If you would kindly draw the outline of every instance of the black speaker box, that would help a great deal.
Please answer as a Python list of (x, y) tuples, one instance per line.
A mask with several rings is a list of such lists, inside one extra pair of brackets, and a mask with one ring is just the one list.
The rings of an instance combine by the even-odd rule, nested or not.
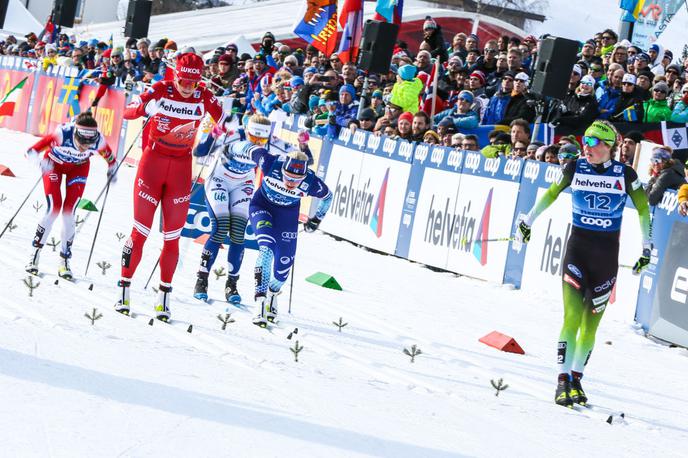
[(0, 0), (0, 29), (4, 28), (4, 22), (6, 18), (6, 14), (8, 9), (9, 0)]
[(358, 61), (358, 68), (371, 73), (375, 73), (384, 74), (388, 72), (394, 47), (399, 29), (398, 25), (390, 23), (371, 20), (367, 20), (365, 24), (361, 40)]
[(53, 19), (53, 23), (63, 27), (72, 28), (74, 25), (74, 21), (78, 0), (55, 0)]
[(128, 37), (137, 39), (147, 37), (148, 33), (152, 4), (151, 0), (129, 0), (124, 35)]
[(549, 36), (542, 41), (535, 66), (531, 91), (537, 94), (562, 100), (566, 94), (573, 66), (577, 61), (577, 56), (579, 44), (577, 41), (556, 37)]

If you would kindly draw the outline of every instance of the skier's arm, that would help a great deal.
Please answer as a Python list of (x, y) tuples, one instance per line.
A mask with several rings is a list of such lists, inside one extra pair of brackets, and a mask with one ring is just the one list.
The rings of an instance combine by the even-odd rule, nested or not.
[(627, 166), (625, 169), (626, 190), (638, 212), (639, 221), (641, 230), (643, 248), (651, 248), (651, 221), (648, 198), (644, 190), (635, 170)]
[(101, 133), (101, 138), (98, 149), (98, 153), (107, 163), (110, 168), (116, 163), (116, 157), (110, 147), (104, 139)]
[(543, 212), (556, 200), (560, 193), (570, 185), (575, 172), (576, 162), (572, 161), (566, 165), (558, 180), (553, 183), (526, 216), (523, 221), (526, 225), (531, 226), (536, 218)]
[(40, 152), (52, 146), (58, 146), (62, 143), (61, 136), (61, 129), (59, 132), (59, 138), (58, 136), (58, 132), (52, 133), (47, 135), (43, 137), (30, 148), (30, 150), (34, 150)]
[(157, 101), (161, 98), (162, 94), (161, 88), (164, 88), (164, 83), (160, 82), (157, 82), (148, 90), (141, 95), (139, 100), (132, 101), (125, 109), (123, 115), (124, 119), (131, 120), (147, 115), (154, 115), (157, 110)]
[[(314, 179), (312, 184), (309, 188), (308, 195), (314, 197), (321, 199), (314, 215), (318, 220), (322, 220), (328, 211), (332, 201), (333, 196), (327, 185), (317, 176), (313, 175)], [(314, 172), (309, 171), (309, 174)]]

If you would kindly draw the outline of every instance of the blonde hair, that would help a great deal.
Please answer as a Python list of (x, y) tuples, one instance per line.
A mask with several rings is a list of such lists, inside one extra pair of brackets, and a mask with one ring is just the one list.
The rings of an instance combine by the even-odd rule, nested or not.
[(271, 125), (271, 121), (265, 116), (260, 114), (253, 114), (250, 119), (249, 121), (253, 123), (264, 125)]
[(286, 155), (290, 158), (296, 160), (302, 161), (306, 161), (306, 163), (309, 159), (308, 155), (302, 151), (298, 150), (294, 150), (289, 153)]

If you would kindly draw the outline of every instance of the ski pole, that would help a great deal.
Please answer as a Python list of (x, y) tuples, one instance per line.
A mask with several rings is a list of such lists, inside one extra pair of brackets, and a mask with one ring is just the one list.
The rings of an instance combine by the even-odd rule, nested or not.
[[(98, 195), (93, 204), (97, 206), (102, 196), (106, 193), (113, 178), (118, 172), (121, 166), (125, 160), (128, 156), (139, 137), (142, 133), (151, 118), (149, 116), (144, 122), (141, 128), (136, 135), (133, 140), (131, 144), (125, 153), (122, 158), (117, 164), (115, 169), (111, 175), (107, 180), (105, 185)], [(91, 212), (88, 212), (84, 218), (81, 227), (83, 227)], [(76, 233), (80, 233), (80, 227), (77, 227)]]
[(106, 205), (110, 184), (108, 180), (105, 190), (105, 195), (98, 220), (95, 232), (93, 238), (88, 258), (84, 274), (85, 278), (87, 275), (95, 245), (99, 231), (99, 227), (100, 227), (105, 208), (105, 203)]
[(295, 259), (292, 264), (291, 273), (290, 287), (289, 298), (288, 309), (288, 313), (291, 314), (292, 295), (293, 289), (294, 276), (295, 266)]
[(39, 184), (42, 180), (42, 174), (38, 179), (17, 210), (7, 223), (6, 225), (0, 234), (0, 239), (12, 224), (14, 219), (18, 214), (35, 190)]
[(492, 242), (513, 241), (515, 237), (500, 237), (502, 238), (498, 238), (480, 239), (470, 240), (466, 238), (461, 240), (462, 245), (463, 244), (472, 243), (487, 243)]
[[(206, 166), (211, 153), (209, 153), (205, 158), (200, 170), (199, 171), (194, 180), (191, 187), (190, 201), (193, 195), (194, 189), (200, 178), (202, 173)], [(160, 256), (159, 256), (145, 284), (143, 289), (146, 290), (160, 262)], [(210, 149), (214, 148), (215, 141), (213, 141)]]

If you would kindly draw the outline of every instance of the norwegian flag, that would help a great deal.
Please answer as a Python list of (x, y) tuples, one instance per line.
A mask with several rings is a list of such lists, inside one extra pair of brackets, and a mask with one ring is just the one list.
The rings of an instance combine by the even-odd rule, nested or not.
[[(439, 74), (439, 68), (440, 64), (438, 58), (433, 66), (431, 73), (425, 82), (425, 89), (421, 96), (421, 110), (431, 116), (443, 110), (446, 103), (438, 97), (436, 93), (437, 81)], [(435, 100), (434, 107), (433, 106), (433, 100)]]

